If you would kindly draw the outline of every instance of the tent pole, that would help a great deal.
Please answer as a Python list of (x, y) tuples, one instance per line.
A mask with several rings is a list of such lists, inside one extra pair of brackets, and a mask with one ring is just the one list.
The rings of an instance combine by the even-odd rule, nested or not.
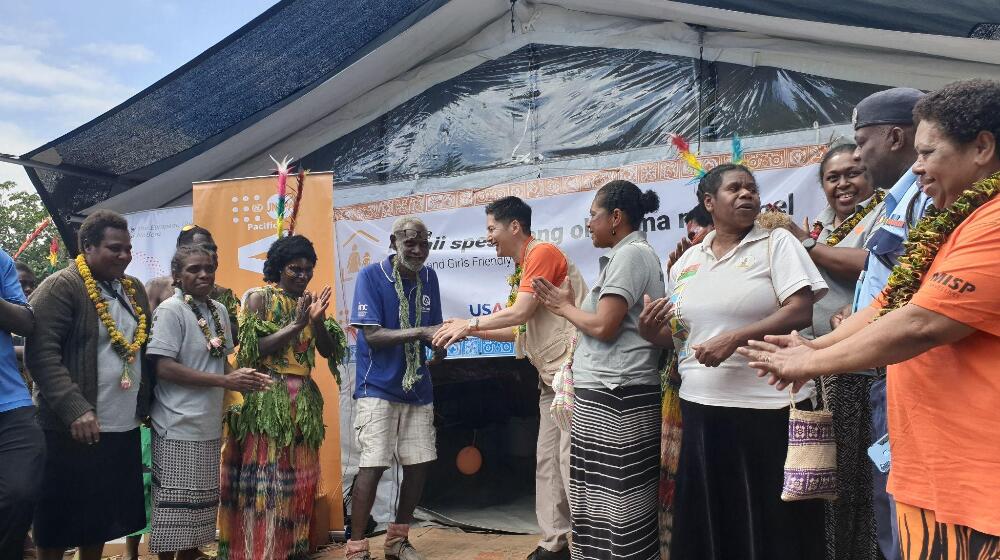
[(68, 175), (98, 180), (104, 182), (110, 182), (117, 185), (134, 186), (140, 183), (141, 181), (127, 179), (118, 176), (68, 165), (55, 165), (28, 159), (22, 159), (9, 154), (0, 153), (0, 162), (13, 164), (31, 168), (42, 169), (62, 173)]
[(697, 152), (700, 153), (702, 140), (702, 110), (703, 112), (702, 103), (703, 62), (704, 40), (704, 29), (699, 25), (698, 30), (699, 60), (696, 72), (697, 92)]

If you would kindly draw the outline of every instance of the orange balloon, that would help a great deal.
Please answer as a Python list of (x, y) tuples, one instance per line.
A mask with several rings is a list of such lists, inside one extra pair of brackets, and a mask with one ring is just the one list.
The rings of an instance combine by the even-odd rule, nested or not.
[(472, 475), (477, 473), (480, 469), (482, 465), (482, 456), (479, 450), (473, 446), (467, 446), (459, 451), (456, 458), (456, 466), (461, 473), (467, 475)]

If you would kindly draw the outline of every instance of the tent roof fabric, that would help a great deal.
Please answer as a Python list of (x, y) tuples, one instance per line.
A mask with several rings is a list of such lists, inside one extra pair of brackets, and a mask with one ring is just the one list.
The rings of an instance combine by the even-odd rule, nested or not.
[(1000, 24), (1000, 3), (977, 0), (951, 0), (947, 2), (932, 3), (925, 0), (843, 0), (837, 3), (826, 0), (775, 0), (764, 2), (757, 0), (677, 0), (683, 3), (761, 15), (879, 29), (956, 37), (969, 37), (978, 24)]
[[(826, 44), (850, 49), (881, 49), (895, 64), (896, 76), (916, 76), (935, 84), (945, 75), (984, 75), (1000, 66), (1000, 55), (967, 36), (972, 25), (1000, 21), (1000, 5), (986, 0), (960, 0), (932, 5), (914, 0), (885, 0), (891, 5), (873, 0), (847, 0), (843, 2), (720, 0), (677, 2), (661, 0), (619, 0), (613, 4), (597, 0), (518, 0), (512, 10), (510, 0), (283, 0), (187, 64), (105, 114), (22, 157), (65, 168), (67, 172), (28, 168), (28, 173), (65, 239), (72, 239), (71, 218), (101, 204), (123, 211), (170, 205), (189, 192), (191, 182), (237, 174), (246, 167), (242, 159), (279, 149), (307, 127), (314, 136), (317, 125), (339, 130), (348, 123), (364, 124), (400, 103), (340, 114), (342, 107), (355, 105), (379, 87), (417, 87), (421, 64), (460, 46), (473, 35), (487, 43), (515, 45), (542, 27), (548, 7), (579, 16), (636, 22), (676, 22), (744, 32), (735, 51), (723, 32), (715, 49), (720, 59), (756, 48), (763, 52), (760, 64), (780, 67), (788, 52), (768, 49), (779, 43), (770, 37), (787, 37), (820, 52)], [(651, 33), (678, 33), (673, 44), (696, 50), (690, 28), (686, 36), (672, 27), (654, 27)], [(925, 66), (920, 72), (899, 71), (919, 56)], [(936, 33), (918, 42), (902, 41), (908, 32)], [(316, 146), (284, 153), (309, 153), (331, 141), (310, 137)], [(927, 60), (936, 60), (952, 71), (927, 70)], [(810, 72), (816, 62), (803, 57), (797, 70)], [(756, 54), (746, 60), (729, 60), (739, 64), (756, 65)], [(479, 53), (465, 52), (467, 58), (486, 63)], [(511, 33), (511, 16), (517, 14), (518, 33)], [(72, 169), (88, 171), (86, 179), (71, 173)], [(643, 38), (647, 43), (663, 39), (658, 35)], [(869, 33), (875, 25), (890, 31)], [(601, 33), (597, 23), (589, 35)]]
[(76, 175), (29, 170), (29, 175), (66, 236), (71, 215), (199, 154), (297, 98), (440, 7), (442, 0), (337, 0), (283, 0), (204, 53), (125, 102), (83, 126), (23, 156), (50, 163), (74, 165), (124, 179), (123, 184), (87, 180), (85, 185)]

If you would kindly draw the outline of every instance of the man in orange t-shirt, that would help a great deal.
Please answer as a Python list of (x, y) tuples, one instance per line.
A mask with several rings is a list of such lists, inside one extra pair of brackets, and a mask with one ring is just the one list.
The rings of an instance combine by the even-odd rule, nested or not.
[[(937, 211), (926, 216), (910, 234), (924, 243), (907, 246), (907, 255), (893, 272), (886, 291), (869, 307), (846, 319), (837, 330), (814, 341), (804, 341), (795, 334), (752, 343), (739, 351), (780, 389), (792, 383), (795, 388), (809, 378), (888, 364), (887, 383), (888, 418), (892, 466), (888, 487), (896, 502), (902, 552), (905, 559), (954, 560), (961, 558), (1000, 558), (1000, 444), (1000, 377), (996, 368), (1000, 354), (1000, 144), (1000, 81), (971, 80), (951, 84), (922, 98), (915, 107), (917, 160), (912, 169)], [(918, 285), (909, 300), (896, 298), (907, 295), (914, 274)], [(871, 323), (892, 300), (895, 308)], [(936, 250), (928, 241), (940, 236), (945, 239)]]
[(551, 385), (555, 374), (572, 350), (570, 341), (576, 330), (567, 320), (552, 313), (535, 298), (531, 281), (539, 276), (558, 286), (570, 281), (578, 304), (586, 294), (587, 288), (577, 268), (556, 245), (538, 241), (530, 234), (531, 208), (518, 197), (505, 197), (486, 206), (488, 240), (496, 249), (498, 257), (512, 257), (521, 274), (518, 284), (511, 287), (514, 304), (496, 313), (466, 320), (457, 318), (446, 321), (433, 339), (434, 347), (446, 347), (470, 335), (491, 340), (515, 342), (516, 357), (529, 359), (539, 372), (539, 402), (540, 422), (536, 453), (536, 513), (542, 537), (535, 550), (528, 556), (528, 560), (570, 559), (567, 537), (571, 529), (568, 496), (569, 468), (569, 433), (561, 431), (552, 419), (549, 409), (555, 395)]

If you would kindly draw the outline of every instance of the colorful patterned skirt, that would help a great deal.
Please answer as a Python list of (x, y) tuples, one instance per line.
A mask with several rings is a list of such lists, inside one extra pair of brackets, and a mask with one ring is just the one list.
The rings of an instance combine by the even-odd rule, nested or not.
[(676, 490), (676, 483), (683, 429), (679, 394), (680, 380), (668, 379), (665, 386), (661, 407), (661, 438), (660, 455), (659, 516), (660, 560), (670, 560), (670, 544), (672, 539), (674, 514), (674, 497)]
[(964, 526), (938, 522), (933, 511), (897, 502), (896, 507), (900, 533), (902, 556), (904, 560), (991, 560), (1000, 558), (1000, 536), (986, 534)]
[(248, 394), (239, 412), (230, 413), (227, 432), (222, 452), (219, 528), (219, 560), (277, 560), (307, 558), (309, 553), (309, 529), (319, 475), (318, 441), (322, 441), (322, 398), (314, 382), (306, 377), (272, 374), (275, 383), (268, 392)]

